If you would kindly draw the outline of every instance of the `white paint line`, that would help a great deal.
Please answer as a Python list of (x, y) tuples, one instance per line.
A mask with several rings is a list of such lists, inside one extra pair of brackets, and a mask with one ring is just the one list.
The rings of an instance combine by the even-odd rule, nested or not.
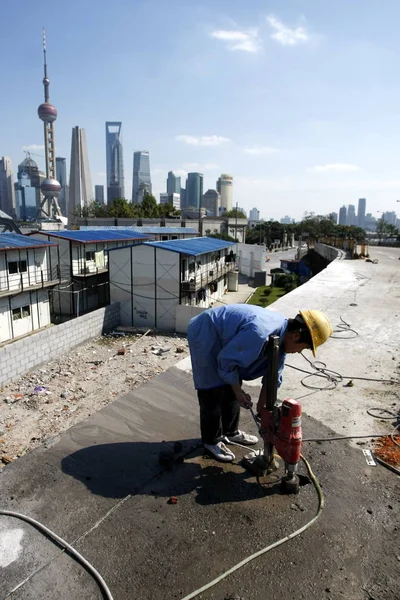
[(174, 365), (174, 366), (180, 370), (190, 373), (192, 372), (191, 360), (190, 356), (187, 356), (187, 357), (183, 359)]
[(22, 529), (13, 529), (0, 532), (0, 567), (6, 567), (13, 562), (18, 559), (23, 549), (21, 543), (24, 532)]

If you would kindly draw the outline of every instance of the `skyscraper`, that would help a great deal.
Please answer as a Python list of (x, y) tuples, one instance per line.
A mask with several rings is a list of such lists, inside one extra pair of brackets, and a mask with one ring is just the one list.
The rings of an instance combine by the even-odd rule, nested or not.
[(260, 219), (260, 211), (256, 208), (254, 208), (250, 210), (249, 217), (250, 220), (257, 221)]
[(57, 111), (55, 107), (49, 103), (49, 91), (50, 81), (47, 74), (47, 60), (46, 56), (47, 52), (46, 45), (45, 31), (43, 29), (44, 78), (43, 81), (45, 102), (40, 105), (38, 109), (38, 116), (43, 121), (44, 127), (45, 154), (46, 168), (46, 178), (41, 185), (41, 191), (44, 197), (40, 207), (39, 216), (44, 216), (51, 217), (53, 213), (58, 216), (62, 214), (58, 203), (58, 199), (61, 189), (60, 183), (56, 180), (56, 166), (54, 128), (54, 123), (57, 118)]
[(23, 171), (18, 174), (18, 182), (15, 183), (15, 189), (18, 218), (24, 221), (36, 219), (37, 213), (36, 190), (31, 184), (31, 180), (27, 172)]
[(177, 210), (181, 209), (180, 208), (180, 194), (176, 193), (169, 194), (167, 193), (160, 193), (160, 204), (170, 204)]
[(104, 186), (102, 185), (95, 185), (95, 201), (101, 204), (104, 204)]
[(132, 202), (136, 204), (141, 203), (146, 193), (152, 194), (152, 188), (150, 170), (150, 160), (148, 151), (135, 151), (133, 157), (133, 175), (132, 198)]
[(351, 205), (351, 203), (348, 207), (347, 216), (347, 224), (348, 226), (352, 226), (357, 225), (357, 219), (355, 211), (355, 205)]
[(56, 166), (57, 178), (61, 186), (61, 190), (60, 195), (58, 200), (61, 211), (63, 215), (68, 215), (68, 204), (69, 188), (67, 180), (66, 161), (68, 159), (61, 157), (56, 157)]
[(204, 193), (202, 201), (202, 208), (206, 208), (208, 216), (219, 216), (220, 198), (219, 194), (216, 190), (210, 189)]
[(227, 211), (232, 211), (233, 186), (233, 176), (228, 174), (221, 174), (217, 182), (217, 190), (221, 196), (221, 214)]
[(70, 176), (69, 195), (68, 218), (68, 224), (71, 225), (75, 220), (80, 210), (88, 205), (93, 199), (93, 191), (90, 173), (87, 150), (86, 137), (85, 130), (75, 126), (72, 131), (71, 154)]
[(203, 193), (203, 174), (195, 172), (191, 172), (193, 173), (188, 173), (186, 184), (186, 194), (185, 207), (190, 207), (199, 208), (202, 199)]
[(339, 225), (346, 225), (347, 223), (347, 209), (345, 205), (344, 205), (340, 208), (339, 213)]
[(122, 122), (106, 122), (106, 161), (107, 171), (106, 175), (107, 195), (107, 203), (111, 205), (115, 198), (125, 198), (124, 178), (123, 153), (121, 134)]
[(181, 178), (177, 176), (171, 171), (169, 173), (168, 171), (167, 184), (167, 194), (173, 194), (175, 193), (180, 194), (181, 188)]
[(382, 220), (391, 225), (396, 225), (397, 216), (395, 211), (387, 211), (382, 214)]
[(366, 203), (366, 198), (360, 198), (358, 202), (358, 204), (357, 223), (359, 227), (364, 228), (365, 226)]
[(41, 185), (45, 178), (45, 173), (39, 170), (37, 163), (30, 157), (29, 152), (27, 152), (27, 158), (22, 161), (18, 166), (18, 170), (17, 177), (20, 178), (21, 173), (27, 173), (31, 181), (31, 186), (35, 188), (36, 192), (36, 204), (38, 213), (39, 213), (41, 202), (41, 193), (40, 189)]
[(4, 211), (8, 215), (14, 218), (17, 216), (16, 211), (16, 206), (14, 190), (12, 168), (11, 159), (5, 156), (0, 159), (0, 210)]
[(185, 207), (186, 205), (186, 188), (181, 187), (180, 194), (180, 207), (181, 209)]
[(338, 220), (338, 214), (335, 212), (330, 212), (328, 216), (329, 220), (335, 225), (337, 224)]

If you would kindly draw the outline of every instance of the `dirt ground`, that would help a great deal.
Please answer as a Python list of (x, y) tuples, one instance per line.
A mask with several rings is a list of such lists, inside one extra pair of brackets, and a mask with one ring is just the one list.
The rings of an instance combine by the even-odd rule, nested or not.
[(186, 338), (176, 335), (167, 336), (151, 331), (146, 334), (107, 334), (78, 347), (65, 355), (29, 372), (18, 380), (0, 389), (0, 468), (56, 436), (129, 391), (164, 371), (188, 354), (188, 346)]

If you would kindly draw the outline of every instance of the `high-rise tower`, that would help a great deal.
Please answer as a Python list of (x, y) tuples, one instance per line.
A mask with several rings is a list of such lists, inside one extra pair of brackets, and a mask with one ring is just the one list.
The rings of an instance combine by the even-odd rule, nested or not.
[(188, 173), (186, 184), (186, 198), (185, 207), (189, 207), (200, 208), (203, 195), (203, 174), (195, 172), (191, 172), (193, 173)]
[(340, 208), (339, 213), (339, 225), (346, 225), (347, 223), (347, 209), (345, 205), (344, 205)]
[(357, 223), (359, 227), (364, 228), (365, 226), (366, 203), (366, 198), (360, 198), (358, 202), (358, 204)]
[(13, 182), (13, 176), (12, 172), (11, 159), (7, 157), (2, 157), (0, 160), (0, 209), (13, 218), (17, 216), (15, 197)]
[(173, 194), (175, 193), (180, 194), (181, 188), (181, 178), (177, 176), (171, 171), (169, 173), (168, 171), (167, 184), (167, 194)]
[(217, 190), (220, 194), (221, 198), (221, 214), (232, 210), (233, 181), (232, 175), (226, 174), (222, 174), (217, 182)]
[(72, 129), (71, 153), (68, 213), (68, 225), (73, 224), (77, 216), (81, 216), (82, 211), (93, 199), (93, 191), (89, 165), (87, 147), (85, 130), (77, 126)]
[(56, 157), (56, 167), (57, 177), (61, 187), (61, 192), (58, 200), (61, 211), (64, 216), (67, 216), (68, 212), (68, 205), (69, 187), (67, 179), (67, 172), (66, 167), (67, 159), (63, 157)]
[(148, 151), (135, 151), (133, 157), (133, 175), (132, 198), (132, 202), (135, 204), (142, 203), (144, 198), (147, 193), (151, 194), (152, 192), (151, 176), (150, 171), (150, 159)]
[(106, 122), (106, 155), (107, 177), (107, 203), (112, 204), (113, 200), (117, 198), (125, 198), (124, 179), (123, 154), (123, 149), (121, 139), (121, 134), (122, 122)]
[(46, 178), (41, 185), (41, 190), (44, 196), (39, 211), (39, 216), (44, 216), (51, 217), (53, 212), (55, 215), (60, 216), (61, 212), (58, 202), (58, 197), (62, 188), (56, 178), (56, 163), (54, 133), (54, 122), (57, 117), (57, 110), (49, 101), (49, 89), (50, 81), (47, 74), (46, 41), (45, 32), (43, 29), (44, 78), (43, 81), (45, 102), (40, 105), (38, 109), (38, 116), (43, 121), (44, 125), (45, 157), (46, 163)]

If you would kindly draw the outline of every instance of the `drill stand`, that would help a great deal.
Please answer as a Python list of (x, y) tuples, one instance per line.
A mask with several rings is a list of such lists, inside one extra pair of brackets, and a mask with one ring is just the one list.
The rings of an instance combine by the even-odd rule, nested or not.
[(267, 386), (267, 395), (266, 406), (261, 409), (261, 423), (257, 418), (252, 408), (250, 409), (264, 443), (264, 449), (263, 453), (251, 455), (243, 460), (243, 466), (258, 477), (275, 472), (278, 467), (274, 454), (274, 447), (276, 452), (285, 462), (285, 474), (281, 481), (281, 488), (284, 493), (294, 494), (299, 492), (299, 479), (296, 473), (300, 459), (302, 439), (301, 422), (301, 406), (296, 400), (288, 399), (279, 404), (277, 400), (279, 354), (280, 341), (279, 336), (270, 336), (267, 349), (268, 357)]

